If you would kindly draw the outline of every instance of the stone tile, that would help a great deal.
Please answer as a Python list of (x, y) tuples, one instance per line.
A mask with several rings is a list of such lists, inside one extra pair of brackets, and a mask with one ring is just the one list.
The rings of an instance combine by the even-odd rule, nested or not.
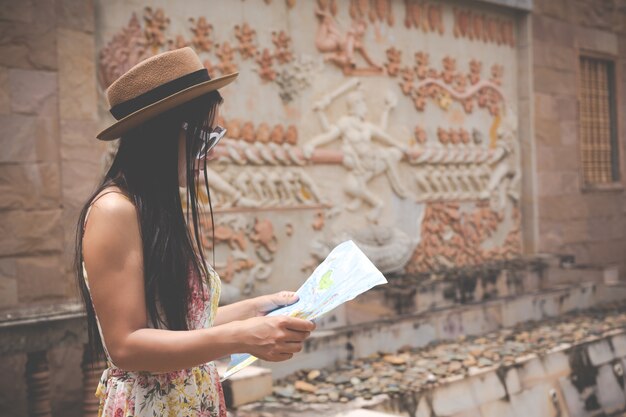
[(567, 146), (578, 146), (579, 133), (579, 128), (578, 121), (560, 121), (559, 123), (561, 143)]
[(522, 388), (520, 379), (519, 374), (516, 368), (509, 368), (506, 373), (505, 378), (505, 382), (507, 393), (510, 395), (515, 394), (521, 392)]
[(537, 115), (537, 118), (547, 120), (554, 120), (558, 119), (558, 111), (559, 111), (556, 98), (550, 94), (537, 93), (537, 91), (534, 96), (535, 111)]
[[(551, 120), (540, 118), (535, 119), (535, 133), (538, 145), (539, 144), (550, 146), (556, 146), (560, 144), (560, 139), (561, 135), (559, 123), (555, 120)], [(542, 166), (538, 166), (539, 171), (543, 169)]]
[(539, 358), (535, 356), (526, 361), (521, 363), (517, 370), (521, 386), (525, 390), (543, 381), (546, 377), (546, 372), (542, 362)]
[(4, 115), (0, 114), (0, 146), (3, 150), (0, 154), (0, 162), (22, 162), (53, 161), (58, 160), (58, 122), (57, 118), (41, 116), (36, 117), (16, 114)]
[(17, 279), (13, 278), (0, 277), (0, 310), (9, 308), (17, 306), (19, 303)]
[(551, 417), (564, 416), (563, 412), (559, 413), (551, 399), (551, 391), (555, 388), (548, 383), (543, 383), (511, 396), (511, 404), (516, 413), (515, 416), (524, 417), (528, 416), (539, 417)]
[(480, 416), (485, 417), (516, 417), (517, 415), (512, 405), (509, 401), (499, 400), (486, 404), (480, 405)]
[(572, 220), (566, 222), (564, 226), (564, 233), (563, 240), (566, 242), (578, 242), (583, 241), (587, 239), (589, 235), (588, 226), (588, 220)]
[[(11, 110), (15, 113), (30, 114), (34, 115), (44, 113), (51, 114), (51, 113), (57, 114), (57, 73), (52, 71), (12, 69), (9, 72), (10, 102)], [(45, 112), (44, 107), (48, 107)]]
[(34, 6), (32, 0), (25, 0), (21, 1), (6, 1), (2, 3), (2, 7), (0, 7), (0, 20), (5, 20), (29, 24), (33, 22), (34, 18)]
[(611, 344), (613, 347), (615, 355), (615, 357), (620, 358), (625, 358), (626, 356), (626, 334), (620, 334), (611, 338)]
[(476, 400), (478, 405), (482, 405), (488, 403), (504, 398), (506, 394), (506, 391), (500, 379), (494, 370), (493, 371), (471, 377), (470, 382), (473, 393), (473, 396)]
[(563, 377), (559, 379), (559, 386), (569, 413), (571, 417), (585, 417), (589, 415), (585, 408), (585, 404), (580, 394), (577, 389), (572, 383), (569, 377)]
[(20, 21), (0, 21), (0, 65), (16, 68), (54, 70), (57, 66), (54, 1), (50, 0), (37, 0), (37, 6), (31, 9), (31, 16), (29, 17), (27, 12), (21, 12), (21, 19), (33, 19), (30, 25)]
[(566, 71), (570, 71), (578, 65), (578, 55), (575, 48), (572, 46), (563, 46), (553, 43), (550, 39), (540, 40), (536, 39), (533, 50), (533, 64), (536, 66)]
[(538, 7), (537, 12), (533, 13), (532, 30), (533, 41), (545, 42), (549, 40), (549, 43), (561, 46), (574, 47), (574, 27), (561, 19), (553, 18), (556, 16), (562, 17), (567, 14), (566, 6), (569, 0), (545, 0), (541, 4), (547, 6), (548, 4), (553, 5), (560, 10), (554, 14), (552, 11), (542, 10), (542, 6)]
[(90, 34), (68, 29), (58, 29), (59, 86), (60, 104), (59, 110), (61, 119), (82, 120), (95, 120), (97, 109), (97, 101), (94, 36)]
[(559, 96), (556, 98), (558, 113), (558, 118), (560, 122), (567, 121), (578, 121), (578, 100), (576, 95), (571, 94), (576, 91), (570, 91), (570, 94), (567, 95), (563, 96)]
[(597, 366), (602, 365), (613, 360), (614, 356), (613, 351), (610, 346), (608, 341), (604, 340), (600, 340), (587, 346), (587, 352), (589, 355), (589, 360), (593, 366)]
[(4, 236), (0, 243), (0, 256), (21, 255), (29, 254), (38, 251), (61, 251), (62, 247), (63, 233), (60, 222), (61, 216), (61, 209), (56, 210), (28, 211), (17, 210), (4, 211), (0, 219), (0, 236)]
[(95, 189), (102, 174), (99, 171), (99, 165), (91, 162), (73, 161), (68, 161), (63, 163), (61, 172), (62, 178), (62, 194), (64, 203), (72, 207), (77, 207), (82, 206), (86, 199)]
[(577, 83), (576, 74), (573, 69), (570, 71), (556, 70), (551, 68), (535, 67), (534, 70), (534, 88), (536, 92), (551, 94), (570, 94), (577, 89)]
[(556, 171), (552, 172), (538, 172), (538, 192), (539, 196), (558, 196), (568, 194), (572, 194), (580, 190), (580, 177), (578, 172), (574, 171)]
[(533, 3), (533, 15), (544, 15), (549, 16), (556, 19), (549, 19), (554, 20), (558, 19), (563, 20), (569, 20), (571, 13), (570, 11), (571, 3), (569, 0), (535, 0)]
[(549, 220), (586, 219), (589, 213), (583, 196), (579, 194), (571, 194), (573, 195), (557, 196), (544, 196), (539, 199), (539, 214), (542, 219)]
[(68, 283), (63, 280), (63, 266), (58, 255), (52, 256), (41, 256), (24, 258), (20, 258), (16, 261), (18, 278), (18, 287), (19, 301), (22, 303), (39, 301), (62, 298), (66, 296)]
[[(61, 120), (60, 125), (61, 153), (62, 160), (67, 161), (75, 161), (90, 162), (96, 164), (102, 164), (102, 158), (106, 150), (107, 143), (96, 139), (96, 135), (98, 131), (96, 122), (91, 120)], [(97, 170), (104, 173), (104, 168)]]
[(472, 409), (478, 406), (476, 399), (473, 396), (471, 386), (468, 380), (462, 378), (462, 380), (438, 387), (433, 390), (433, 398), (432, 407), (435, 415), (443, 417), (450, 416)]
[(608, 415), (610, 415), (624, 409), (626, 406), (626, 399), (623, 391), (618, 382), (614, 373), (612, 364), (605, 364), (598, 369), (597, 381), (597, 398), (604, 412)]
[(56, 0), (56, 14), (58, 25), (58, 27), (66, 28), (90, 33), (94, 31), (94, 27), (95, 9), (93, 0)]
[(51, 163), (0, 164), (0, 204), (0, 209), (36, 209), (59, 208), (61, 204), (61, 186), (59, 166), (55, 161)]
[(10, 112), (10, 101), (8, 69), (4, 67), (0, 67), (0, 114), (6, 114)]
[(568, 355), (562, 351), (550, 353), (541, 358), (541, 362), (543, 366), (547, 378), (551, 379), (567, 375), (571, 372)]
[(225, 396), (228, 400), (227, 406), (230, 408), (240, 406), (251, 402), (258, 401), (265, 397), (272, 394), (272, 372), (268, 369), (255, 366), (250, 366), (225, 381), (223, 385)]
[(573, 23), (577, 23), (581, 25), (608, 30), (614, 30), (618, 21), (615, 5), (611, 2), (597, 1), (577, 1), (572, 8), (572, 12)]

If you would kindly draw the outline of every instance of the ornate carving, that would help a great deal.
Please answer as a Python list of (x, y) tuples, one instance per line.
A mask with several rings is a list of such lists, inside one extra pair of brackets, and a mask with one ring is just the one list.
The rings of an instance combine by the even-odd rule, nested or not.
[(302, 56), (292, 61), (289, 67), (286, 68), (279, 72), (274, 80), (280, 89), (279, 95), (284, 103), (290, 102), (303, 91), (311, 86), (314, 74), (320, 70), (320, 65), (310, 57)]
[(168, 48), (170, 50), (179, 49), (184, 47), (189, 46), (189, 42), (181, 35), (179, 33), (174, 40), (171, 39), (167, 40)]
[[(421, 240), (415, 249), (413, 256), (407, 267), (408, 273), (415, 273), (439, 270), (456, 266), (468, 266), (499, 258), (509, 258), (519, 254), (521, 248), (519, 239), (519, 231), (515, 226), (508, 235), (503, 246), (492, 249), (485, 249), (484, 242), (492, 237), (504, 219), (502, 214), (489, 208), (487, 203), (478, 204), (472, 211), (460, 210), (460, 206), (455, 203), (434, 203), (427, 205), (421, 228)], [(512, 216), (514, 222), (519, 222), (518, 212), (514, 208)]]
[(256, 39), (256, 31), (251, 28), (248, 23), (244, 23), (242, 26), (236, 25), (235, 28), (235, 35), (239, 42), (238, 49), (241, 57), (245, 60), (254, 57), (257, 53), (257, 47), (255, 43)]
[(164, 47), (166, 40), (164, 32), (169, 25), (170, 19), (166, 17), (163, 9), (159, 8), (153, 11), (151, 7), (146, 7), (144, 10), (144, 16), (143, 16), (145, 24), (144, 33), (147, 44), (151, 49), (152, 54), (158, 53), (162, 47)]
[(199, 17), (197, 20), (193, 17), (189, 19), (189, 20), (192, 25), (190, 29), (194, 35), (191, 42), (195, 49), (200, 52), (210, 52), (213, 46), (213, 42), (210, 38), (211, 33), (213, 30), (213, 26), (207, 22), (206, 17)]
[(265, 48), (262, 53), (257, 56), (256, 61), (259, 66), (257, 71), (262, 80), (267, 81), (273, 81), (276, 77), (276, 72), (272, 66), (274, 57), (268, 48)]
[(234, 57), (235, 49), (231, 47), (230, 42), (225, 42), (220, 45), (218, 45), (218, 49), (216, 55), (221, 62), (214, 67), (223, 74), (231, 73), (237, 71), (237, 66), (234, 61)]
[[(481, 62), (474, 60), (470, 61), (470, 74), (464, 74), (457, 70), (456, 60), (448, 55), (443, 60), (443, 70), (439, 72), (429, 66), (429, 55), (423, 52), (416, 52), (415, 57), (415, 64), (414, 68), (402, 67), (399, 72), (401, 80), (399, 84), (402, 92), (413, 101), (416, 110), (424, 111), (429, 98), (436, 102), (442, 110), (447, 110), (453, 101), (460, 102), (466, 113), (472, 113), (475, 101), (480, 108), (486, 108), (493, 117), (497, 115), (503, 102), (503, 94), (500, 89), (503, 75), (503, 67), (496, 64), (492, 66), (490, 80), (480, 80)], [(398, 55), (388, 50), (387, 56), (388, 60), (386, 67), (394, 69), (401, 65)], [(390, 76), (396, 75), (387, 70)], [(416, 76), (419, 82), (415, 82)]]
[(386, 53), (388, 62), (385, 65), (388, 75), (393, 77), (397, 76), (400, 71), (401, 59), (401, 51), (395, 48), (396, 47), (392, 47), (387, 49)]
[(273, 57), (281, 64), (285, 64), (291, 62), (293, 59), (293, 53), (290, 46), (291, 42), (291, 38), (286, 32), (281, 30), (280, 32), (272, 32), (272, 41), (275, 47)]
[[(315, 44), (318, 50), (324, 54), (324, 61), (331, 62), (339, 67), (345, 75), (357, 75), (380, 74), (382, 71), (382, 67), (375, 63), (368, 54), (363, 40), (367, 26), (365, 20), (361, 19), (353, 20), (351, 28), (343, 33), (332, 13), (322, 8), (318, 8), (315, 13), (319, 21), (318, 31), (316, 35)], [(358, 68), (355, 59), (357, 53), (361, 55), (366, 62), (368, 66), (363, 68)]]
[(479, 14), (471, 10), (465, 9), (453, 8), (454, 20), (454, 28), (453, 32), (455, 37), (465, 38), (472, 40), (494, 43), (498, 45), (507, 45), (511, 47), (515, 47), (514, 24), (513, 20)]
[(133, 13), (127, 26), (114, 36), (101, 50), (98, 57), (98, 77), (99, 83), (102, 89), (106, 89), (109, 85), (133, 66), (149, 56), (148, 45), (137, 16)]
[[(348, 210), (357, 210), (364, 202), (372, 207), (367, 216), (370, 221), (376, 222), (384, 205), (384, 201), (370, 190), (368, 184), (372, 179), (385, 173), (394, 192), (403, 199), (409, 195), (403, 184), (397, 171), (397, 164), (402, 158), (408, 147), (386, 133), (386, 128), (388, 113), (395, 105), (394, 97), (389, 97), (386, 101), (380, 125), (375, 125), (366, 120), (367, 108), (362, 90), (354, 90), (359, 85), (358, 81), (354, 80), (343, 85), (323, 98), (313, 106), (319, 118), (323, 133), (313, 138), (304, 146), (303, 151), (305, 157), (310, 158), (315, 148), (337, 140), (341, 140), (341, 148), (344, 156), (343, 164), (348, 171), (344, 187), (344, 191), (351, 199), (347, 206)], [(334, 100), (347, 93), (348, 114), (340, 118), (335, 124), (331, 124), (324, 113), (325, 108)], [(383, 147), (375, 144), (372, 140), (377, 140), (387, 146)]]

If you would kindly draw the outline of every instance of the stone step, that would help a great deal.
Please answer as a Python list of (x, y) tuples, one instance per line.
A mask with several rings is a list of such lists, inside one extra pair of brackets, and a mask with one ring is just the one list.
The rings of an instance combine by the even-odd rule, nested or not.
[(372, 408), (386, 412), (391, 412), (400, 415), (431, 416), (523, 417), (528, 416), (537, 417), (623, 415), (626, 404), (626, 391), (624, 383), (624, 371), (626, 367), (626, 335), (622, 329), (594, 340), (574, 345), (562, 345), (543, 355), (530, 355), (517, 359), (515, 364), (507, 367), (503, 366), (482, 369), (466, 377), (456, 376), (443, 381), (435, 387), (412, 395), (405, 393), (394, 398), (384, 396)]
[(366, 409), (357, 409), (346, 412), (335, 414), (335, 417), (393, 417), (398, 415), (394, 414), (384, 413), (379, 411), (375, 411)]
[(534, 260), (518, 261), (515, 265), (495, 266), (483, 266), (479, 269), (454, 270), (425, 277), (388, 277), (389, 284), (376, 287), (339, 307), (317, 321), (318, 329), (325, 330), (423, 312), (480, 302), (529, 294), (542, 290), (547, 290), (585, 283), (603, 283), (604, 270), (590, 267), (561, 266), (557, 258), (553, 259), (543, 256), (551, 262)]
[[(625, 373), (626, 369), (626, 303), (611, 304), (565, 317), (532, 323), (516, 329), (503, 329), (485, 336), (429, 346), (423, 349), (407, 350), (392, 355), (402, 362), (378, 355), (322, 370), (319, 376), (312, 379), (313, 388), (318, 396), (311, 401), (304, 398), (296, 400), (294, 396), (285, 398), (277, 391), (308, 377), (306, 372), (291, 376), (275, 390), (276, 399), (249, 405), (241, 409), (240, 417), (267, 415), (286, 417), (306, 417), (316, 415), (335, 415), (339, 412), (363, 408), (395, 415), (426, 417), (434, 416), (443, 417), (532, 417), (622, 416), (626, 407)], [(440, 373), (439, 366), (458, 361), (458, 356), (479, 355), (486, 358), (488, 352), (501, 352), (502, 358), (487, 365), (467, 365)], [(344, 398), (350, 392), (354, 393), (353, 400), (344, 403), (321, 401), (318, 395), (327, 394), (330, 386), (336, 397)], [(426, 378), (425, 372), (435, 372), (439, 376)], [(483, 353), (472, 353), (480, 348)]]
[(259, 362), (260, 366), (272, 369), (272, 375), (276, 380), (301, 369), (317, 369), (327, 367), (341, 361), (367, 356), (377, 352), (392, 352), (406, 346), (420, 347), (436, 341), (452, 340), (462, 336), (479, 335), (524, 322), (558, 316), (570, 312), (589, 308), (618, 300), (626, 299), (626, 286), (622, 285), (609, 286), (595, 283), (586, 283), (525, 294), (520, 296), (504, 297), (490, 301), (460, 305), (423, 312), (356, 324), (325, 330), (318, 330), (308, 339), (302, 352), (289, 361), (274, 363)]
[[(267, 396), (272, 394), (273, 384), (272, 373), (269, 369), (256, 366), (248, 366), (232, 376), (227, 380), (222, 383), (226, 404), (228, 408), (234, 408), (242, 405), (260, 400)], [(223, 375), (227, 367), (227, 362), (218, 364), (218, 371), (220, 375)]]

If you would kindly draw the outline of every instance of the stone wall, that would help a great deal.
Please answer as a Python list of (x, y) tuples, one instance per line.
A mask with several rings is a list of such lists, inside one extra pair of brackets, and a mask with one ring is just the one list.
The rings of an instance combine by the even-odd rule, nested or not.
[[(80, 206), (94, 186), (102, 171), (100, 162), (105, 148), (95, 140), (97, 95), (95, 70), (94, 5), (90, 0), (1, 0), (0, 5), (0, 290), (0, 320), (6, 323), (21, 314), (36, 315), (44, 311), (52, 311), (77, 299), (72, 264), (75, 224)], [(82, 354), (82, 343), (73, 339), (48, 351), (52, 387), (65, 387), (55, 391), (50, 403), (55, 415), (80, 416), (82, 380), (80, 365)], [(26, 353), (13, 353), (0, 355), (0, 368), (7, 377), (0, 381), (0, 415), (22, 416), (27, 414), (25, 371)], [(1, 331), (5, 335), (14, 328), (3, 327)]]
[[(532, 18), (532, 35), (534, 70), (533, 79), (535, 118), (534, 122), (537, 168), (537, 188), (539, 251), (575, 254), (577, 262), (609, 265), (620, 264), (622, 277), (626, 270), (626, 236), (624, 178), (624, 140), (626, 136), (624, 96), (626, 84), (626, 11), (623, 1), (591, 1), (535, 0)], [(616, 57), (619, 154), (622, 162), (621, 181), (614, 190), (585, 190), (582, 183), (577, 96), (577, 74), (580, 51), (601, 53)]]
[(42, 0), (38, 1), (3, 1), (0, 10), (0, 141), (3, 150), (0, 157), (0, 311), (42, 304), (50, 304), (75, 298), (74, 280), (71, 268), (75, 225), (78, 209), (100, 173), (100, 161), (103, 150), (94, 140), (97, 96), (94, 57), (94, 9), (91, 1)]

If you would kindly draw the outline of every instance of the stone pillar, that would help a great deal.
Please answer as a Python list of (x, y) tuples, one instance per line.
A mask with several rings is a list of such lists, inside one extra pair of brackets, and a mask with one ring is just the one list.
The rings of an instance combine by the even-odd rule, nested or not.
[(28, 404), (29, 416), (34, 417), (52, 417), (51, 409), (49, 379), (50, 378), (46, 351), (37, 351), (28, 354), (26, 366), (27, 398)]
[(92, 364), (91, 356), (89, 346), (85, 344), (84, 348), (82, 368), (83, 374), (83, 417), (95, 417), (98, 415), (99, 399), (94, 395), (99, 382), (99, 380), (106, 365), (104, 361), (99, 360)]

